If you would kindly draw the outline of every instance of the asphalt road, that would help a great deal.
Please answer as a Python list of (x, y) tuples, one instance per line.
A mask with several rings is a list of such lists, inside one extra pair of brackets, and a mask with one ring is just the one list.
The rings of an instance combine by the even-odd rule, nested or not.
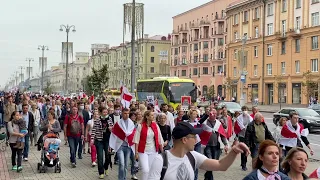
[[(308, 139), (311, 144), (311, 146), (314, 151), (314, 155), (309, 158), (320, 160), (320, 134), (314, 133), (308, 135)], [(272, 118), (273, 120), (273, 113), (262, 113), (265, 119), (266, 123), (268, 127), (271, 132), (275, 129), (276, 126), (274, 124)], [(308, 148), (306, 146), (305, 149), (309, 152)]]

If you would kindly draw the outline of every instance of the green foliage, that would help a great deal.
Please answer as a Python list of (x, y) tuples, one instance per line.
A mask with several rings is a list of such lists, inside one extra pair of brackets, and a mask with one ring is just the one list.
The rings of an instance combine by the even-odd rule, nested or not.
[(45, 94), (52, 94), (53, 93), (53, 89), (51, 85), (51, 81), (50, 83), (48, 80), (46, 86), (43, 90)]
[(214, 85), (211, 85), (208, 90), (207, 96), (210, 100), (211, 99), (215, 96), (215, 92)]
[(108, 83), (109, 79), (108, 74), (108, 68), (107, 64), (106, 64), (102, 66), (102, 68), (97, 70), (97, 69), (92, 68), (92, 75), (86, 77), (86, 82), (83, 83), (85, 83), (87, 88), (84, 89), (88, 90), (85, 92), (89, 92), (91, 94), (90, 92), (101, 93), (108, 87)]
[(304, 81), (303, 83), (302, 81), (302, 86), (304, 87), (303, 91), (304, 95), (308, 97), (308, 98), (314, 94), (314, 92), (318, 90), (318, 83), (319, 77), (318, 75), (314, 75), (311, 71), (306, 71), (308, 72), (303, 73), (303, 76), (305, 80)]

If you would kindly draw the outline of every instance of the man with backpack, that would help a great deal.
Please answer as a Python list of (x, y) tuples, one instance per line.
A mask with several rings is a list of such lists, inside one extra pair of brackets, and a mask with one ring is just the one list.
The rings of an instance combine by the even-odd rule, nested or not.
[(205, 156), (197, 152), (193, 151), (196, 140), (196, 134), (200, 134), (203, 130), (199, 128), (195, 128), (190, 124), (186, 122), (179, 122), (175, 127), (172, 132), (173, 144), (173, 148), (158, 155), (154, 158), (153, 163), (150, 169), (148, 180), (173, 180), (171, 179), (179, 180), (194, 180), (194, 170), (198, 168), (208, 171), (226, 171), (232, 164), (236, 158), (237, 154), (241, 153), (245, 153), (248, 155), (250, 152), (247, 146), (243, 143), (237, 143), (232, 147), (230, 152), (223, 158), (219, 160), (209, 159)]
[(76, 151), (79, 144), (84, 138), (84, 121), (82, 117), (78, 114), (78, 108), (79, 107), (76, 106), (72, 107), (72, 112), (71, 114), (66, 116), (64, 123), (64, 136), (66, 141), (68, 141), (70, 149), (70, 159), (72, 167), (75, 168), (76, 166)]

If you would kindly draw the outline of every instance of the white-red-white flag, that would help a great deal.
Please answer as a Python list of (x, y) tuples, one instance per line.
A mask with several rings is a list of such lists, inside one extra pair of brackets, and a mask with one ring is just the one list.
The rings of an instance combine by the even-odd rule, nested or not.
[[(134, 148), (133, 137), (134, 139), (135, 131), (136, 131), (135, 128), (134, 123), (129, 119), (126, 120), (120, 119), (118, 122), (117, 121), (113, 127), (112, 132), (110, 136), (109, 142), (109, 146), (116, 151), (120, 148), (124, 141), (128, 143), (129, 147)], [(124, 121), (128, 121), (128, 123), (126, 126)], [(133, 152), (135, 152), (134, 150), (133, 148)]]
[(315, 178), (320, 179), (320, 167), (318, 168), (310, 174), (309, 178)]
[(120, 89), (121, 95), (121, 102), (124, 108), (128, 108), (130, 107), (130, 103), (132, 99), (133, 98), (131, 94), (126, 87), (122, 85)]
[(202, 133), (199, 135), (201, 142), (202, 145), (207, 145), (211, 135), (214, 131), (215, 134), (217, 132), (222, 136), (226, 137), (226, 132), (223, 127), (220, 121), (218, 120), (215, 121), (215, 124), (213, 128), (209, 127), (207, 124), (208, 119), (207, 121), (206, 119), (202, 125), (202, 129), (203, 129)]
[[(235, 134), (239, 134), (244, 128), (246, 128), (243, 123), (244, 122), (243, 118), (244, 118), (243, 116), (245, 115), (241, 114), (236, 120), (234, 127), (234, 132)], [(250, 122), (254, 121), (252, 120), (254, 119), (250, 116), (246, 117), (250, 119)]]
[(294, 129), (291, 123), (291, 121), (287, 121), (285, 125), (283, 127), (281, 131), (281, 136), (279, 140), (279, 144), (280, 144), (284, 146), (292, 147), (296, 147), (297, 145), (297, 141), (302, 137), (300, 136), (304, 136), (306, 137), (309, 133), (308, 129), (304, 129), (304, 127), (302, 124), (298, 123), (298, 125), (296, 129)]

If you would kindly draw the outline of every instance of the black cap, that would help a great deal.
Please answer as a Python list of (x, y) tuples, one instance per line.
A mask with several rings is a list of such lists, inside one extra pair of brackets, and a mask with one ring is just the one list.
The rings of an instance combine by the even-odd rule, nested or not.
[(186, 122), (179, 122), (175, 127), (173, 130), (172, 135), (173, 139), (180, 139), (190, 134), (200, 134), (202, 132), (202, 128), (194, 128), (190, 123)]

